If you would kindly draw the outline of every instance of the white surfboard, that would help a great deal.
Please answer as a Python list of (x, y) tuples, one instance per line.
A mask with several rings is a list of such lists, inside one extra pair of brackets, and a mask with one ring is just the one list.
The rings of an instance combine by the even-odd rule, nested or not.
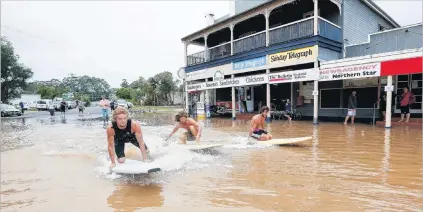
[(124, 163), (116, 163), (116, 166), (111, 170), (114, 172), (122, 174), (146, 174), (154, 172), (160, 171), (160, 169), (157, 165), (153, 163), (149, 163), (136, 160), (126, 159)]
[(289, 138), (273, 139), (266, 141), (257, 141), (257, 143), (262, 144), (279, 145), (284, 145), (298, 143), (310, 140), (313, 138), (310, 136), (307, 137), (299, 137)]
[(185, 144), (177, 144), (177, 148), (189, 149), (190, 150), (202, 150), (212, 148), (223, 146), (223, 144), (219, 144), (205, 143), (198, 143), (200, 144), (194, 143), (189, 143)]

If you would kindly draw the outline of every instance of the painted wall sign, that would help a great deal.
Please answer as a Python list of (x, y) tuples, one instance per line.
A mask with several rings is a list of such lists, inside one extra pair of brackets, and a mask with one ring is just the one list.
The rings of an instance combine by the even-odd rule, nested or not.
[(191, 81), (201, 79), (211, 78), (214, 77), (215, 73), (218, 71), (219, 71), (224, 74), (222, 75), (227, 75), (232, 74), (232, 64), (230, 63), (228, 64), (227, 64), (210, 68), (200, 70), (186, 73), (186, 79), (187, 81)]
[(252, 68), (258, 67), (266, 65), (266, 56), (262, 56), (262, 57), (255, 58), (238, 62), (234, 63), (233, 64), (233, 70), (239, 70), (243, 69)]
[(288, 71), (276, 73), (273, 73), (269, 74), (269, 83), (273, 84), (278, 83), (298, 82), (303, 81), (313, 81), (318, 79), (318, 69), (303, 69), (305, 70)]
[(348, 79), (354, 79), (370, 77), (376, 77), (380, 76), (381, 68), (381, 67), (380, 63), (370, 63), (366, 64), (363, 64), (350, 66), (340, 67), (325, 69), (321, 69), (319, 75), (320, 73), (319, 81), (341, 80)]
[(191, 80), (195, 80), (199, 79), (206, 78), (207, 70), (205, 69), (201, 70), (195, 71), (194, 72), (190, 72), (186, 73), (186, 80), (190, 81)]
[(317, 46), (311, 46), (313, 47), (308, 47), (289, 51), (277, 53), (276, 54), (268, 55), (268, 64), (273, 66), (271, 67), (276, 67), (292, 65), (298, 64), (309, 63), (313, 62), (317, 60), (318, 50)]
[(213, 77), (213, 81), (219, 81), (224, 79), (224, 75), (221, 71), (217, 70), (214, 75)]

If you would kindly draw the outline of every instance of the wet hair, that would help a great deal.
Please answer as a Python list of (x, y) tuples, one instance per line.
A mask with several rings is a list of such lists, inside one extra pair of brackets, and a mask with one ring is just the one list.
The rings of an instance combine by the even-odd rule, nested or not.
[(175, 120), (176, 122), (180, 122), (180, 118), (183, 117), (188, 118), (188, 116), (187, 112), (183, 111), (179, 112), (176, 116), (175, 114)]
[(114, 109), (112, 116), (112, 121), (116, 121), (116, 118), (118, 115), (125, 114), (128, 116), (129, 116), (129, 113), (127, 109), (121, 106), (118, 106), (118, 107)]
[(269, 107), (267, 106), (262, 106), (260, 110), (260, 113), (262, 113), (266, 111), (269, 111)]

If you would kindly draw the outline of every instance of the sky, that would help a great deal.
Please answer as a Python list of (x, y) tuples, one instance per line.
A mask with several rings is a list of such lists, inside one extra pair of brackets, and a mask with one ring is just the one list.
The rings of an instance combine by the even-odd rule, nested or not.
[[(53, 78), (61, 79), (72, 73), (80, 76), (87, 75), (105, 79), (113, 87), (118, 87), (123, 79), (127, 79), (130, 83), (140, 76), (147, 78), (163, 71), (171, 71), (175, 77), (178, 69), (184, 66), (184, 49), (181, 38), (205, 27), (206, 23), (204, 16), (205, 12), (212, 11), (217, 18), (229, 14), (229, 1), (221, 1), (1, 1), (1, 35), (8, 37), (15, 47), (15, 52), (20, 56), (21, 62), (32, 69), (34, 73), (33, 80), (49, 80)], [(422, 22), (422, 0), (375, 0), (376, 3), (401, 25), (407, 25)], [(188, 49), (188, 54), (198, 51), (198, 47), (190, 45)]]

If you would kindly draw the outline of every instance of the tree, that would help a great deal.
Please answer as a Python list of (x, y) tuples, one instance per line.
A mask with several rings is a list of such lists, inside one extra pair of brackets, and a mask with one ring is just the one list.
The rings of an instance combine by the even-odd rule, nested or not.
[(123, 79), (121, 85), (122, 88), (129, 88), (129, 85), (126, 79)]
[(132, 89), (130, 88), (121, 88), (116, 91), (116, 95), (118, 98), (127, 99), (132, 99), (131, 95), (132, 91)]
[(39, 85), (38, 87), (37, 94), (40, 94), (42, 99), (53, 99), (56, 97), (61, 97), (63, 94), (68, 92), (67, 89), (59, 86), (58, 87), (45, 85)]
[(19, 97), (21, 91), (25, 89), (27, 85), (27, 80), (31, 78), (33, 75), (32, 69), (24, 67), (24, 65), (18, 62), (19, 56), (15, 54), (14, 49), (12, 43), (8, 41), (6, 37), (1, 37), (1, 89), (1, 102), (7, 102), (11, 99)]
[(109, 96), (111, 92), (110, 90), (110, 86), (105, 80), (100, 78), (92, 77), (85, 75), (80, 77), (73, 74), (71, 74), (67, 77), (66, 77), (62, 80), (62, 84), (61, 86), (65, 88), (70, 92), (75, 93), (79, 93), (89, 95), (92, 101), (100, 100), (101, 96), (105, 96), (107, 97)]

